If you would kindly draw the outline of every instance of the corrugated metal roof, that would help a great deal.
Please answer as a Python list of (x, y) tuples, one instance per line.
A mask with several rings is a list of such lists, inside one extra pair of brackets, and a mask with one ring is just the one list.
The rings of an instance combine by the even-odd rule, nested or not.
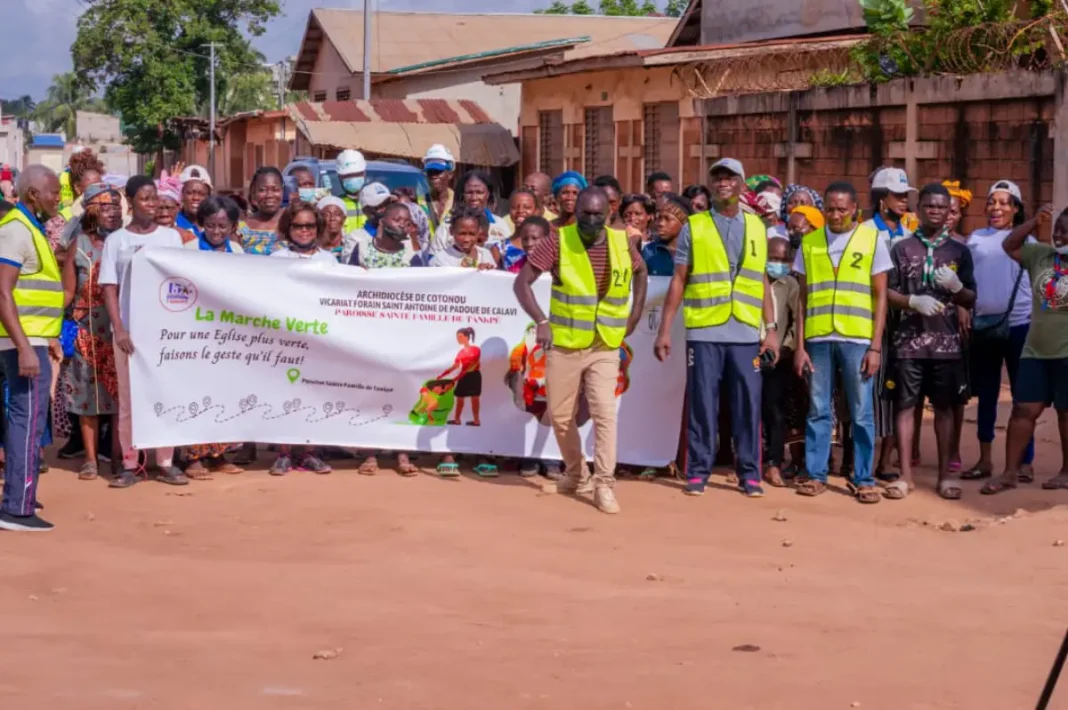
[[(634, 49), (664, 47), (676, 24), (676, 19), (668, 17), (619, 17), (536, 14), (467, 14), (378, 11), (372, 15), (372, 72), (379, 74), (426, 63), (452, 59), (479, 52), (486, 53), (506, 50), (520, 44), (527, 45), (588, 36), (589, 40), (564, 51), (564, 60)], [(360, 10), (318, 8), (310, 13), (291, 86), (295, 89), (307, 89), (311, 77), (306, 72), (315, 71), (315, 59), (327, 40), (332, 44), (349, 70), (354, 73), (362, 70), (363, 14)], [(503, 58), (512, 53), (503, 51)]]
[(342, 149), (351, 148), (408, 158), (422, 158), (429, 146), (435, 143), (444, 144), (461, 163), (492, 166), (507, 166), (518, 162), (519, 156), (514, 139), (508, 130), (495, 122), (477, 103), (469, 100), (421, 99), (402, 100), (376, 99), (354, 101), (302, 102), (290, 105), (287, 109), (302, 135), (314, 145), (326, 145)]

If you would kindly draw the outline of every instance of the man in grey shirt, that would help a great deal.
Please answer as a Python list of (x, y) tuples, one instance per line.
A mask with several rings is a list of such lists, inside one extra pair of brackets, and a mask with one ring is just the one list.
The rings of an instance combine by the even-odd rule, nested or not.
[[(739, 197), (745, 188), (743, 167), (739, 161), (727, 157), (713, 165), (710, 171), (713, 202), (710, 214), (717, 234), (708, 235), (707, 220), (699, 239), (715, 239), (717, 235), (725, 249), (730, 274), (702, 273), (694, 276), (694, 227), (697, 215), (684, 226), (678, 237), (674, 262), (676, 267), (665, 303), (662, 322), (656, 345), (656, 356), (663, 361), (670, 353), (671, 325), (687, 286), (696, 283), (732, 281), (732, 293), (724, 300), (747, 301), (753, 298), (738, 289), (739, 278), (763, 282), (762, 314), (769, 334), (761, 346), (759, 324), (743, 322), (737, 318), (737, 304), (725, 321), (715, 325), (687, 328), (687, 494), (703, 495), (715, 459), (721, 383), (728, 388), (739, 486), (748, 496), (762, 496), (760, 462), (760, 426), (762, 381), (759, 356), (767, 349), (777, 358), (777, 327), (765, 270), (767, 230), (760, 218), (741, 211)], [(704, 299), (722, 306), (723, 298)]]

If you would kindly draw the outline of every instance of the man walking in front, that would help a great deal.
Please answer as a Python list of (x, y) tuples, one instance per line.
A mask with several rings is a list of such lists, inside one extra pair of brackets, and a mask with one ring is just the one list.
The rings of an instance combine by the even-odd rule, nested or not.
[[(724, 158), (710, 168), (713, 203), (710, 211), (691, 216), (676, 239), (675, 268), (665, 302), (655, 350), (656, 357), (663, 362), (670, 356), (672, 322), (681, 303), (687, 332), (687, 495), (703, 495), (716, 457), (721, 383), (729, 389), (737, 472), (740, 489), (750, 497), (762, 497), (760, 462), (761, 441), (760, 428), (762, 387), (761, 364), (772, 366), (777, 362), (778, 342), (773, 303), (767, 277), (767, 229), (759, 217), (742, 211), (739, 199), (746, 186), (743, 165), (735, 159)], [(763, 320), (767, 333), (763, 345), (760, 341), (760, 327)]]
[(51, 378), (50, 346), (57, 347), (62, 324), (64, 301), (60, 269), (47, 239), (42, 225), (58, 213), (61, 183), (54, 172), (41, 165), (30, 165), (19, 177), (17, 186), (18, 204), (0, 220), (0, 359), (9, 388), (8, 417), (5, 443), (6, 466), (0, 514), (0, 529), (18, 531), (49, 531), (54, 526), (36, 515), (36, 497), (41, 451), (41, 436), (47, 424)]
[[(598, 187), (583, 189), (576, 202), (576, 222), (539, 241), (515, 281), (514, 290), (521, 306), (537, 325), (536, 340), (547, 353), (546, 388), (551, 420), (566, 467), (565, 477), (556, 483), (557, 492), (567, 494), (593, 492), (595, 505), (604, 513), (613, 514), (621, 511), (614, 493), (617, 442), (616, 388), (620, 364), (620, 348), (625, 337), (634, 332), (643, 311), (647, 286), (645, 263), (630, 244), (624, 231), (606, 228), (609, 209), (607, 195)], [(594, 431), (594, 473), (591, 481), (586, 464), (576, 416), (580, 393), (587, 397)], [(552, 273), (553, 285), (548, 318), (535, 299), (531, 285), (545, 272)]]
[(810, 403), (806, 431), (806, 465), (808, 478), (797, 487), (798, 494), (813, 497), (826, 492), (832, 431), (832, 411), (836, 369), (841, 371), (841, 382), (849, 407), (855, 441), (852, 491), (860, 503), (878, 503), (882, 498), (872, 473), (875, 438), (873, 407), (873, 378), (879, 370), (882, 357), (881, 347), (887, 311), (887, 272), (893, 268), (886, 242), (871, 223), (857, 225), (857, 194), (851, 184), (839, 181), (828, 186), (824, 201), (825, 227), (805, 235), (794, 260), (794, 270), (800, 277), (801, 310), (805, 316), (797, 326), (796, 372), (810, 381)]

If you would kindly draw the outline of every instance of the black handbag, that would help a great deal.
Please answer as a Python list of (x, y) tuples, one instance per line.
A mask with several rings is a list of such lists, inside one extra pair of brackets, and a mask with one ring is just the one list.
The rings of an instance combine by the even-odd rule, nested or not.
[(1010, 328), (1009, 317), (1013, 309), (1023, 275), (1025, 270), (1021, 267), (1008, 303), (1007, 310), (1000, 314), (993, 314), (985, 316), (974, 316), (972, 326), (972, 348), (981, 348), (988, 345), (998, 346), (1007, 342), (1010, 336)]

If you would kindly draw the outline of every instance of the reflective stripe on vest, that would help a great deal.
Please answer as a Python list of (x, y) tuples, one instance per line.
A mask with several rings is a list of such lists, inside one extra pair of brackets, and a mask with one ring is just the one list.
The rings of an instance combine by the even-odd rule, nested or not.
[(879, 235), (873, 226), (865, 224), (857, 227), (850, 238), (836, 270), (829, 255), (826, 230), (822, 228), (803, 236), (802, 249), (806, 279), (805, 339), (824, 337), (835, 333), (847, 338), (870, 339), (873, 334), (873, 304), (871, 282), (871, 270)]
[[(55, 338), (60, 335), (64, 311), (64, 296), (59, 266), (46, 237), (17, 207), (8, 212), (0, 221), (0, 228), (12, 222), (18, 222), (31, 231), (40, 269), (32, 274), (20, 275), (12, 291), (21, 327), (27, 337)], [(10, 337), (6, 329), (0, 322), (0, 337)]]
[(743, 213), (745, 228), (742, 246), (742, 262), (732, 282), (730, 264), (725, 245), (710, 213), (704, 212), (689, 217), (691, 241), (692, 269), (687, 281), (683, 302), (684, 321), (687, 328), (700, 328), (717, 326), (726, 323), (732, 315), (740, 322), (758, 329), (762, 319), (767, 251), (766, 228), (760, 218), (748, 213)]
[(347, 234), (363, 228), (367, 218), (358, 202), (346, 195), (341, 198), (345, 205), (346, 211), (346, 219), (343, 226), (343, 231)]
[(608, 291), (603, 299), (598, 297), (598, 286), (588, 254), (575, 225), (569, 225), (560, 229), (559, 276), (560, 284), (552, 287), (549, 320), (553, 334), (553, 343), (563, 348), (576, 349), (591, 347), (597, 335), (605, 345), (616, 348), (623, 342), (630, 313), (630, 289), (633, 272), (628, 239), (624, 231), (607, 229), (608, 266), (611, 277)]

